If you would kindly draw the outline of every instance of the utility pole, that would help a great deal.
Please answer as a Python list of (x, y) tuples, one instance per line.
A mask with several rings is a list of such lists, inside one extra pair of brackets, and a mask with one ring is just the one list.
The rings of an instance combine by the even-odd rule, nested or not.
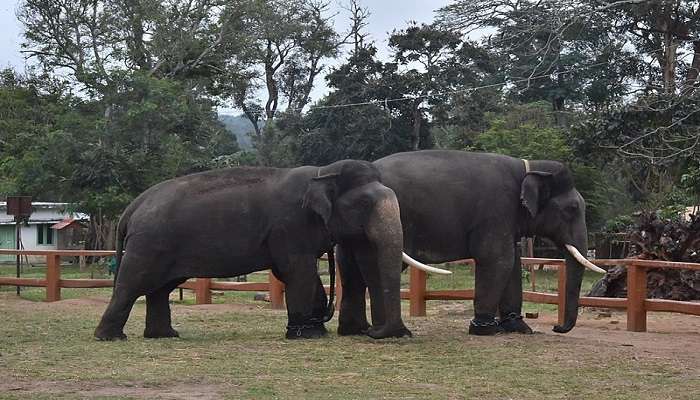
[[(7, 196), (6, 201), (8, 215), (13, 215), (15, 223), (15, 232), (16, 250), (20, 250), (21, 236), (21, 223), (28, 221), (31, 214), (32, 213), (31, 196)], [(16, 255), (16, 277), (20, 278), (21, 274), (20, 261), (21, 257), (18, 251)], [(16, 292), (18, 296), (20, 295), (21, 287), (17, 285)]]

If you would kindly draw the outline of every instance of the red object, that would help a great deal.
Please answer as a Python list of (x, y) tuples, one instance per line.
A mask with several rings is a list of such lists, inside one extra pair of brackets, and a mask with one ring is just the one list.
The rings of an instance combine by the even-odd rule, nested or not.
[(74, 224), (78, 224), (80, 223), (71, 218), (69, 218), (61, 221), (51, 226), (50, 228), (56, 230), (60, 230), (70, 226)]

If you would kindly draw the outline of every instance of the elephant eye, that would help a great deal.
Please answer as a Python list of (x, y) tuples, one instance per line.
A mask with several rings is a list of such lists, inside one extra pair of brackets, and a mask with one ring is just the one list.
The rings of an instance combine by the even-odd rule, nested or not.
[(564, 211), (566, 215), (572, 217), (576, 215), (579, 209), (579, 208), (578, 204), (570, 204), (566, 206), (565, 205)]

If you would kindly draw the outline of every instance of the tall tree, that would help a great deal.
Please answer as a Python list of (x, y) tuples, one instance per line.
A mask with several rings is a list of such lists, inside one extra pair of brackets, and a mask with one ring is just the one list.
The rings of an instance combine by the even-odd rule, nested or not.
[(254, 143), (258, 151), (259, 161), (266, 166), (279, 162), (272, 156), (279, 144), (284, 138), (273, 122), (279, 116), (281, 107), (288, 113), (299, 116), (310, 100), (310, 95), (318, 76), (324, 69), (323, 60), (337, 55), (340, 48), (351, 34), (341, 37), (335, 32), (326, 1), (312, 0), (258, 0), (251, 3), (243, 30), (248, 47), (241, 57), (241, 64), (246, 67), (233, 73), (240, 79), (234, 79), (225, 93), (230, 96), (237, 107), (241, 108), (254, 127)]
[(403, 30), (393, 32), (389, 39), (389, 44), (394, 56), (395, 70), (385, 78), (406, 100), (395, 105), (412, 121), (411, 140), (411, 149), (428, 148), (433, 146), (433, 139), (430, 135), (429, 121), (440, 124), (452, 123), (460, 110), (459, 104), (472, 100), (473, 92), (469, 89), (483, 85), (493, 68), (488, 52), (468, 40), (464, 40), (457, 34), (434, 25), (418, 25), (413, 23)]

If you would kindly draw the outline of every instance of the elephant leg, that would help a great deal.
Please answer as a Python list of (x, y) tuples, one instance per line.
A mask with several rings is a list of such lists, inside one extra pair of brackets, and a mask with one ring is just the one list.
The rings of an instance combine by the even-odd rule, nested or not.
[(511, 243), (503, 243), (485, 239), (497, 237), (499, 235), (487, 235), (484, 240), (477, 244), (475, 276), (475, 294), (474, 305), (475, 315), (470, 324), (469, 333), (477, 335), (491, 335), (504, 332), (503, 328), (499, 326), (498, 322), (495, 318), (501, 301), (512, 274), (514, 251)]
[(273, 271), (278, 278), (285, 283), (285, 297), (288, 314), (288, 321), (286, 339), (318, 338), (326, 335), (327, 331), (324, 325), (323, 318), (325, 314), (327, 298), (320, 279), (317, 272), (315, 255), (299, 256), (289, 255), (287, 259), (277, 263)]
[(366, 285), (354, 256), (350, 247), (346, 245), (339, 245), (337, 248), (337, 253), (342, 284), (343, 292), (340, 308), (338, 329), (337, 331), (339, 335), (365, 335), (369, 329), (369, 325), (366, 314)]
[(170, 293), (178, 286), (187, 280), (187, 278), (173, 280), (160, 288), (146, 295), (146, 321), (144, 333), (144, 338), (154, 338), (179, 337), (179, 333), (172, 328), (170, 307), (169, 300)]
[(111, 341), (112, 340), (124, 340), (128, 337), (123, 333), (123, 328), (128, 318), (134, 303), (138, 297), (143, 294), (123, 284), (116, 284), (111, 300), (105, 312), (102, 317), (100, 322), (93, 335), (99, 340)]
[(121, 263), (110, 302), (93, 335), (99, 340), (109, 340), (126, 339), (127, 337), (123, 332), (123, 328), (128, 318), (133, 305), (137, 298), (152, 292), (159, 287), (162, 279), (158, 271), (160, 271), (159, 264), (155, 261), (160, 255), (149, 254), (145, 256), (138, 256), (138, 250), (130, 249), (124, 256)]
[(522, 304), (523, 300), (522, 291), (522, 269), (520, 255), (517, 244), (514, 248), (514, 261), (509, 280), (502, 297), (499, 305), (500, 325), (506, 332), (516, 332), (525, 334), (529, 334), (533, 333), (532, 329), (523, 321), (522, 312)]
[[(360, 271), (369, 289), (370, 295), (370, 304), (372, 324), (367, 333), (371, 337), (377, 339), (395, 337), (413, 336), (411, 332), (404, 324), (401, 318), (400, 311), (401, 307), (399, 298), (396, 307), (396, 315), (387, 315), (386, 297), (384, 291), (389, 286), (386, 282), (382, 282), (379, 269), (381, 266), (377, 265), (377, 256), (371, 246), (366, 246), (358, 247), (353, 251)], [(394, 290), (400, 291), (400, 283), (397, 281), (394, 286)], [(399, 275), (396, 279), (400, 279)]]

